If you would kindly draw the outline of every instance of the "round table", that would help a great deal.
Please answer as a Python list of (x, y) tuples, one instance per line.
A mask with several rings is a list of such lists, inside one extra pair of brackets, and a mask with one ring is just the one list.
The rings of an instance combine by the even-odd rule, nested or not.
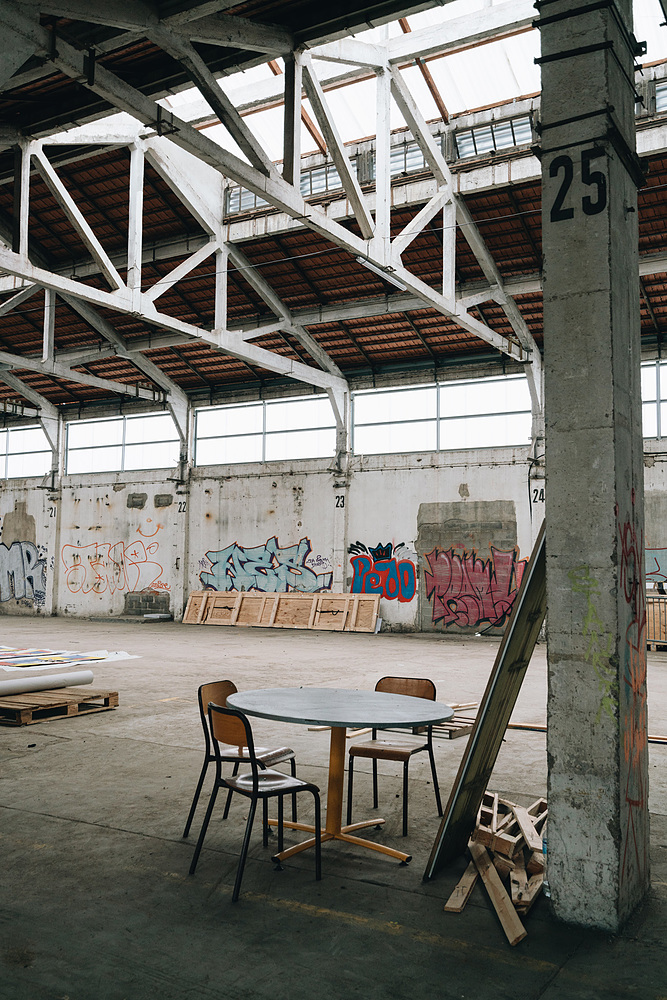
[[(315, 688), (300, 688), (261, 689), (234, 693), (228, 697), (227, 704), (249, 716), (299, 724), (331, 727), (331, 734), (325, 830), (322, 835), (323, 840), (337, 839), (395, 857), (404, 863), (412, 859), (410, 855), (371, 841), (352, 835), (352, 831), (383, 824), (385, 819), (377, 818), (345, 826), (341, 826), (346, 748), (346, 728), (370, 727), (378, 729), (409, 728), (433, 725), (450, 719), (454, 713), (448, 705), (426, 699), (366, 690)], [(314, 845), (314, 837), (289, 848), (274, 857), (280, 861)], [(286, 821), (284, 825), (291, 828), (313, 832), (311, 825)]]

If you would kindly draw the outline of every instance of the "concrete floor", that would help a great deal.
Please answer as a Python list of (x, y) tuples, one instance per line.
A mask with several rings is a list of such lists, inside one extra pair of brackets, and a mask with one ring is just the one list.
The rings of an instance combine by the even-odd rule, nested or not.
[[(298, 855), (276, 873), (257, 824), (238, 904), (230, 898), (244, 823), (245, 803), (237, 799), (225, 824), (215, 813), (195, 877), (187, 874), (203, 809), (198, 812), (190, 839), (180, 838), (203, 755), (195, 689), (204, 681), (231, 677), (240, 688), (307, 685), (371, 688), (384, 673), (433, 677), (442, 701), (479, 700), (497, 650), (497, 639), (397, 634), (364, 635), (134, 623), (3, 617), (0, 643), (22, 647), (124, 650), (141, 658), (96, 665), (94, 687), (120, 691), (120, 707), (113, 711), (16, 728), (0, 727), (0, 829), (2, 906), (0, 910), (0, 996), (15, 1000), (179, 1000), (212, 997), (228, 1000), (302, 1000), (323, 994), (335, 1000), (413, 1000), (417, 995), (447, 1000), (596, 1000), (612, 998), (667, 1000), (664, 948), (667, 914), (667, 746), (651, 746), (652, 892), (618, 937), (558, 925), (542, 897), (525, 920), (528, 938), (511, 949), (480, 885), (461, 915), (443, 913), (443, 905), (465, 866), (463, 859), (430, 882), (421, 880), (438, 826), (427, 764), (418, 757), (411, 764), (411, 821), (408, 839), (400, 837), (400, 782), (397, 771), (386, 765), (380, 786), (380, 810), (387, 822), (378, 839), (413, 852), (408, 868), (380, 855), (331, 842), (323, 846), (323, 881), (315, 882), (312, 854)], [(545, 735), (509, 730), (490, 787), (525, 803), (546, 792)], [(300, 727), (254, 720), (257, 741), (294, 747), (301, 775), (326, 789), (328, 734)], [(516, 722), (545, 721), (546, 650), (537, 648), (513, 717)], [(650, 733), (667, 734), (667, 653), (649, 654)], [(443, 799), (447, 797), (466, 742), (438, 740), (436, 752)], [(361, 772), (355, 782), (355, 819), (370, 807), (370, 778)]]

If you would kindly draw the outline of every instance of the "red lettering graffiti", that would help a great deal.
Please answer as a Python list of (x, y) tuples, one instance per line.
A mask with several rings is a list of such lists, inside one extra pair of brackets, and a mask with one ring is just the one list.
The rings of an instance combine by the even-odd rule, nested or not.
[(161, 564), (148, 558), (157, 552), (159, 546), (156, 541), (146, 546), (140, 539), (129, 543), (95, 543), (85, 546), (63, 545), (61, 557), (66, 573), (66, 584), (71, 593), (77, 593), (132, 592), (149, 588), (169, 590), (169, 586), (159, 579), (164, 571)]
[(528, 559), (518, 560), (518, 548), (507, 551), (490, 546), (491, 556), (488, 560), (479, 559), (475, 553), (458, 552), (453, 548), (445, 551), (435, 548), (425, 556), (429, 569), (425, 573), (426, 593), (433, 606), (432, 615), (433, 622), (461, 626), (477, 626), (486, 620), (496, 627), (504, 624), (512, 608)]

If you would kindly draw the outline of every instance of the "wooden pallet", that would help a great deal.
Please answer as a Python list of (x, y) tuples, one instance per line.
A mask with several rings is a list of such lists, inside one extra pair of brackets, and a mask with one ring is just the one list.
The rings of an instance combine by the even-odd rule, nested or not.
[(287, 628), (365, 632), (374, 632), (379, 608), (379, 595), (321, 593), (307, 594), (296, 592), (284, 593), (195, 591), (190, 594), (183, 619), (183, 623), (192, 624)]
[(13, 726), (20, 726), (62, 718), (68, 718), (107, 710), (117, 707), (119, 703), (118, 691), (99, 691), (77, 686), (49, 691), (32, 692), (7, 696), (0, 698), (0, 725)]
[(433, 735), (442, 738), (453, 739), (470, 735), (474, 727), (475, 719), (465, 716), (455, 714), (452, 718), (443, 723), (433, 726)]

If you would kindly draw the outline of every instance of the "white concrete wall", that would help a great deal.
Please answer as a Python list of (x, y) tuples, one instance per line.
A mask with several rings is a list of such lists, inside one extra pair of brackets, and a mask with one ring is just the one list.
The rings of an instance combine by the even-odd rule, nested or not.
[[(179, 618), (190, 591), (208, 586), (218, 589), (319, 590), (350, 591), (354, 584), (383, 593), (380, 612), (386, 627), (412, 629), (420, 626), (420, 602), (428, 602), (416, 547), (421, 504), (464, 504), (493, 500), (510, 501), (516, 513), (517, 558), (526, 559), (543, 515), (544, 502), (528, 507), (528, 462), (525, 448), (463, 452), (431, 453), (355, 458), (347, 478), (331, 473), (328, 462), (317, 460), (256, 465), (196, 468), (188, 485), (166, 481), (162, 472), (65, 476), (60, 495), (41, 489), (38, 481), (7, 482), (0, 487), (0, 519), (8, 542), (30, 542), (43, 564), (45, 587), (42, 596), (8, 581), (0, 606), (0, 613), (49, 613), (101, 617), (168, 609)], [(456, 552), (464, 560), (469, 551), (463, 538)], [(485, 562), (492, 553), (482, 550), (473, 554)], [(16, 585), (19, 599), (4, 597)]]

